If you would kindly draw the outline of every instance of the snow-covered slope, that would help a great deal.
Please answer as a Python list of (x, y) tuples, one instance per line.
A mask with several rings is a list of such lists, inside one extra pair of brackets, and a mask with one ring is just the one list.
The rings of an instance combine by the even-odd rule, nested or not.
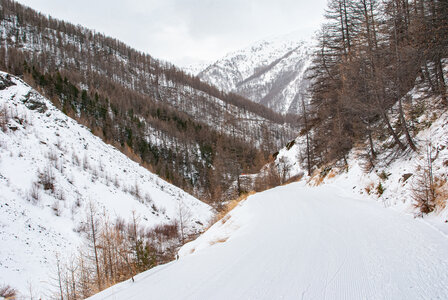
[(257, 42), (247, 48), (229, 54), (209, 66), (197, 74), (201, 79), (226, 91), (231, 91), (244, 96), (255, 102), (262, 104), (281, 113), (296, 113), (300, 111), (301, 99), (309, 83), (305, 76), (305, 72), (311, 61), (310, 57), (311, 53), (309, 43), (298, 39), (292, 35), (287, 35)]
[(213, 226), (198, 239), (182, 247), (180, 259), (141, 274), (135, 278), (135, 282), (127, 281), (110, 288), (90, 299), (145, 299), (149, 296), (158, 299), (445, 299), (448, 295), (448, 273), (448, 238), (420, 220), (385, 208), (374, 202), (346, 192), (335, 185), (329, 185), (311, 188), (299, 182), (276, 188), (251, 196), (234, 209), (228, 216)]
[[(376, 201), (381, 202), (384, 206), (393, 208), (402, 212), (419, 215), (419, 211), (415, 206), (414, 191), (419, 188), (420, 174), (427, 167), (428, 157), (431, 161), (431, 170), (437, 190), (436, 195), (436, 211), (423, 218), (448, 236), (448, 114), (446, 110), (434, 107), (429, 101), (426, 110), (418, 119), (413, 121), (413, 126), (420, 130), (414, 139), (418, 147), (418, 151), (397, 152), (387, 147), (392, 139), (383, 141), (374, 140), (375, 147), (382, 150), (378, 155), (373, 169), (366, 172), (365, 148), (361, 145), (350, 152), (347, 167), (327, 166), (314, 170), (311, 177), (305, 176), (304, 179), (311, 185), (336, 183), (340, 186)], [(280, 150), (275, 162), (280, 172), (286, 169), (289, 177), (306, 175), (306, 139), (304, 135), (296, 138), (293, 144)], [(408, 94), (414, 97), (414, 105), (418, 104), (416, 91), (412, 91)]]
[[(45, 294), (47, 288), (51, 288), (51, 278), (54, 274), (54, 259), (57, 252), (62, 256), (68, 256), (81, 243), (81, 236), (76, 231), (85, 217), (88, 205), (92, 202), (100, 214), (107, 214), (111, 219), (120, 218), (129, 221), (134, 211), (141, 225), (147, 228), (160, 224), (165, 224), (177, 219), (180, 204), (191, 212), (187, 227), (190, 232), (201, 231), (213, 214), (210, 207), (176, 187), (164, 181), (95, 136), (86, 128), (69, 118), (52, 105), (50, 101), (40, 95), (21, 80), (0, 72), (0, 181), (0, 285), (9, 284), (27, 296), (30, 286), (35, 296)], [(55, 188), (43, 189), (45, 177), (49, 178)]]

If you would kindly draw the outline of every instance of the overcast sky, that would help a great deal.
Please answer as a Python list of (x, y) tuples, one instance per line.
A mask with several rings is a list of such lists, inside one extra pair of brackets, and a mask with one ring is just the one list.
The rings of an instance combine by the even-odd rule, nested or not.
[(167, 60), (181, 66), (201, 63), (212, 62), (230, 52), (244, 47), (258, 40), (271, 36), (287, 34), (293, 32), (307, 38), (319, 27), (327, 0), (125, 0), (19, 0), (17, 1), (50, 16), (79, 24), (119, 39), (133, 47), (159, 58)]

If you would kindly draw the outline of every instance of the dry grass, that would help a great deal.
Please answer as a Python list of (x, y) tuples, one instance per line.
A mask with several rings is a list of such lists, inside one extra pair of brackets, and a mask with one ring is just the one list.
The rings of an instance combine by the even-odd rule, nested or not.
[(373, 191), (374, 189), (374, 184), (372, 181), (370, 184), (365, 187), (365, 191), (368, 192), (366, 193), (370, 195)]
[(311, 177), (308, 182), (309, 185), (314, 186), (318, 186), (322, 184), (323, 184), (325, 179), (330, 179), (335, 177), (341, 173), (341, 170), (337, 169), (336, 167), (332, 167), (331, 170), (328, 166), (324, 166), (319, 169), (315, 170), (311, 176)]
[(321, 184), (323, 180), (323, 177), (320, 176), (320, 172), (317, 168), (316, 170), (314, 170), (310, 177), (310, 178), (307, 182), (308, 185), (313, 186), (317, 186)]
[(439, 178), (435, 178), (435, 204), (436, 208), (438, 211), (442, 211), (446, 206), (448, 199), (448, 183), (446, 179)]
[(228, 220), (230, 219), (230, 215), (228, 214), (225, 215), (225, 216), (220, 219), (222, 224), (225, 224), (227, 221)]
[(286, 185), (294, 182), (298, 182), (301, 181), (304, 175), (305, 174), (298, 174), (300, 175), (293, 176), (288, 179), (283, 185)]
[(2, 297), (6, 299), (16, 299), (17, 294), (17, 290), (8, 285), (3, 285), (1, 286), (0, 287), (0, 297)]
[(326, 177), (329, 179), (334, 178), (338, 173), (333, 169), (332, 169)]
[(225, 205), (223, 207), (217, 214), (214, 219), (210, 226), (205, 230), (207, 230), (214, 224), (220, 221), (224, 224), (230, 217), (231, 216), (227, 214), (231, 211), (240, 203), (245, 200), (251, 195), (255, 194), (256, 192), (255, 191), (251, 191), (251, 192), (240, 195), (237, 199), (231, 200)]
[(219, 243), (223, 243), (227, 241), (228, 239), (228, 237), (222, 237), (224, 238), (219, 238), (209, 242), (209, 245), (214, 245)]
[(224, 207), (218, 214), (217, 216), (217, 220), (221, 220), (241, 202), (245, 200), (251, 195), (255, 194), (255, 192), (254, 191), (250, 191), (252, 192), (242, 194), (236, 199), (234, 199), (228, 202)]

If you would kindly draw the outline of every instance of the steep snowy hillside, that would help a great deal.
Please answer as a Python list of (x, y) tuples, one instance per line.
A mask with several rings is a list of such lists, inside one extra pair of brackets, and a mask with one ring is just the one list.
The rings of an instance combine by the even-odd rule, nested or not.
[[(307, 177), (306, 135), (300, 136), (279, 152), (276, 158), (275, 164), (279, 173), (285, 173), (287, 178), (305, 176), (304, 179), (311, 185), (317, 185), (337, 182), (338, 185), (382, 203), (386, 207), (391, 207), (397, 210), (419, 216), (420, 212), (416, 202), (416, 194), (423, 188), (425, 177), (430, 173), (432, 177), (435, 194), (435, 211), (423, 218), (448, 236), (448, 211), (447, 207), (448, 197), (448, 114), (446, 110), (436, 106), (437, 100), (432, 99), (421, 116), (413, 122), (414, 129), (420, 131), (414, 138), (418, 148), (416, 152), (410, 150), (403, 152), (390, 149), (391, 138), (384, 140), (373, 140), (376, 149), (380, 151), (372, 167), (366, 157), (366, 146), (361, 144), (352, 149), (347, 160), (347, 166), (337, 164), (325, 166), (313, 170), (312, 176)], [(418, 95), (414, 90), (409, 93), (408, 101), (412, 101), (413, 105), (419, 106)]]
[(310, 57), (311, 53), (309, 43), (299, 40), (291, 35), (259, 41), (247, 48), (229, 54), (206, 68), (197, 75), (202, 79), (226, 91), (231, 91), (244, 96), (255, 102), (262, 104), (281, 113), (298, 113), (301, 108), (301, 98), (307, 89), (309, 81), (305, 78), (305, 73), (311, 61)]
[(333, 185), (311, 188), (301, 183), (295, 183), (287, 186), (279, 187), (251, 196), (234, 209), (228, 216), (217, 223), (198, 239), (184, 246), (180, 253), (180, 259), (148, 271), (136, 277), (134, 282), (127, 281), (112, 287), (90, 299), (146, 299), (150, 296), (157, 299), (446, 299), (448, 295), (448, 273), (448, 239), (426, 224), (413, 218), (382, 207), (377, 203), (358, 197)]
[(62, 259), (70, 256), (83, 240), (79, 231), (86, 218), (86, 213), (92, 203), (99, 217), (107, 215), (112, 221), (118, 218), (128, 221), (135, 215), (141, 227), (149, 229), (157, 225), (170, 224), (179, 219), (180, 211), (188, 211), (189, 218), (185, 221), (185, 233), (194, 233), (202, 230), (212, 216), (212, 211), (209, 206), (156, 176), (129, 159), (113, 147), (105, 144), (85, 127), (69, 118), (53, 106), (50, 101), (40, 95), (21, 80), (0, 72), (0, 278), (0, 285), (9, 284), (28, 297), (31, 290), (35, 297), (48, 297), (47, 292), (54, 288), (55, 268), (55, 257), (58, 252)]

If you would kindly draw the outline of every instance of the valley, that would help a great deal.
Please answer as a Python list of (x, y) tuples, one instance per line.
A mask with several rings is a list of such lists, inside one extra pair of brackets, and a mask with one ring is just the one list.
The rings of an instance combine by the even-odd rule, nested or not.
[[(61, 3), (50, 0), (28, 7), (22, 4), (28, 0), (0, 0), (0, 300), (45, 299), (378, 299), (448, 299), (448, 81), (448, 3), (440, 0), (330, 0), (320, 12), (318, 1), (288, 3), (243, 3), (199, 1), (195, 7), (180, 0), (125, 3), (117, 13), (117, 4), (101, 0), (91, 3), (83, 15), (108, 25), (105, 33), (40, 12), (40, 8), (60, 9)], [(128, 45), (108, 33), (118, 28), (127, 34)], [(168, 60), (155, 57), (163, 48)], [(306, 17), (316, 12), (312, 27)], [(185, 64), (177, 66), (170, 61), (181, 61)], [(110, 15), (121, 14), (111, 22)]]

